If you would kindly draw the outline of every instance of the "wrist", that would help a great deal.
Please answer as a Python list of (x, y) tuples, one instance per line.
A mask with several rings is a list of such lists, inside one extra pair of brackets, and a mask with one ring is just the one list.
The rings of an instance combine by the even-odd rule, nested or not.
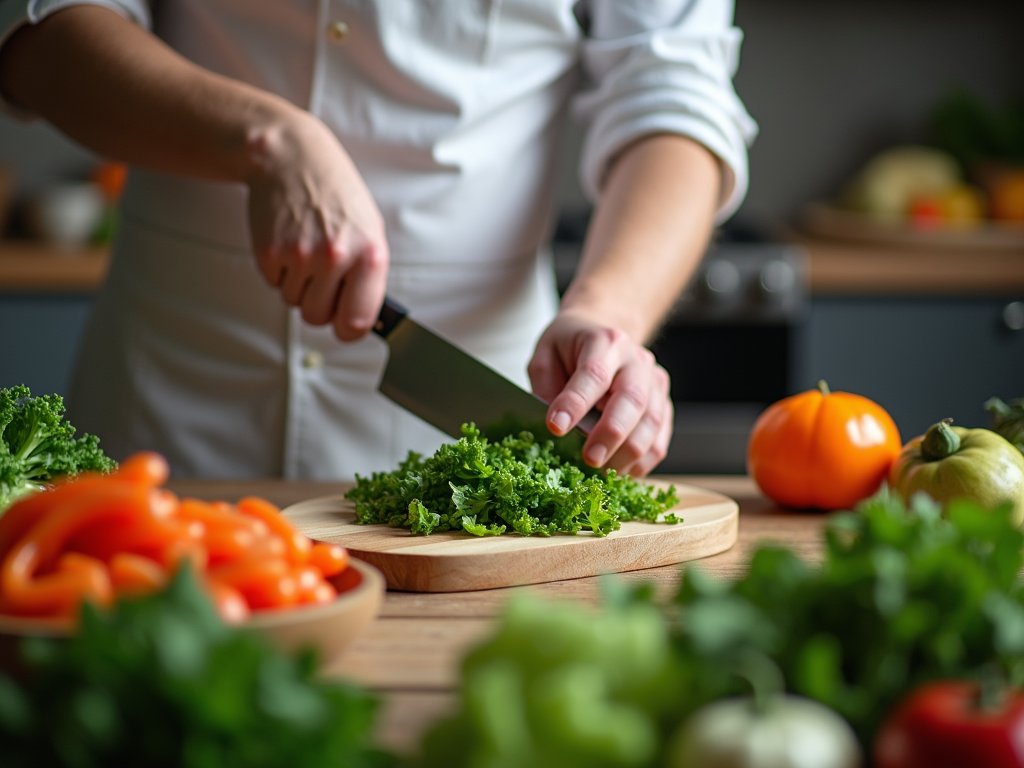
[(643, 345), (654, 331), (654, 326), (639, 312), (632, 309), (622, 296), (608, 296), (590, 286), (574, 284), (567, 291), (561, 302), (559, 314), (579, 318), (604, 326), (621, 330), (637, 343)]
[(240, 162), (241, 166), (241, 179), (250, 185), (269, 176), (276, 176), (288, 169), (299, 167), (310, 143), (323, 140), (322, 133), (329, 130), (315, 116), (286, 102), (281, 104), (272, 103), (258, 106), (245, 126)]

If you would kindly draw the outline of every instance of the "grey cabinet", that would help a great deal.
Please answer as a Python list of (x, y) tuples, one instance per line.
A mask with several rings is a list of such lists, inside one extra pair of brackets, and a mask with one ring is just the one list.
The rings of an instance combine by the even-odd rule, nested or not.
[(8, 387), (18, 384), (26, 384), (36, 394), (58, 393), (66, 396), (77, 348), (93, 303), (92, 296), (75, 294), (66, 295), (54, 294), (40, 295), (0, 294), (0, 387)]
[(1003, 316), (1006, 305), (1024, 296), (973, 298), (922, 298), (814, 297), (808, 322), (803, 330), (805, 355), (797, 388), (805, 388), (824, 377), (832, 389), (856, 392), (878, 402), (893, 416), (904, 439), (917, 435), (940, 418), (951, 417), (962, 426), (988, 426), (988, 416), (981, 404), (993, 395), (1007, 399), (1024, 397), (1024, 331), (1010, 329)]

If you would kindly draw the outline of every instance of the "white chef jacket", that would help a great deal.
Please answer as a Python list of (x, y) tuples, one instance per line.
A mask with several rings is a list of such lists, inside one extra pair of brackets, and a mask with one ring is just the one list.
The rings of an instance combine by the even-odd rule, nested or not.
[[(322, 118), (350, 154), (383, 213), (392, 259), (387, 290), (416, 317), (523, 385), (533, 345), (558, 308), (551, 269), (542, 246), (550, 231), (558, 138), (569, 105), (587, 127), (580, 171), (584, 190), (596, 200), (609, 158), (635, 138), (658, 131), (682, 134), (701, 142), (721, 160), (724, 179), (718, 217), (725, 218), (739, 205), (747, 185), (746, 147), (757, 129), (731, 88), (742, 34), (732, 26), (733, 0), (353, 0), (0, 0), (0, 45), (20, 24), (37, 22), (60, 8), (84, 2), (108, 7), (153, 31), (178, 52), (205, 68), (278, 94)], [(78, 427), (97, 434), (115, 458), (146, 448), (166, 454), (177, 476), (220, 477), (273, 476), (343, 479), (393, 468), (410, 448), (430, 453), (445, 437), (375, 391), (388, 353), (375, 336), (343, 345), (328, 327), (311, 327), (260, 278), (251, 252), (244, 187), (133, 170), (125, 192), (112, 267), (84, 338), (68, 413)]]

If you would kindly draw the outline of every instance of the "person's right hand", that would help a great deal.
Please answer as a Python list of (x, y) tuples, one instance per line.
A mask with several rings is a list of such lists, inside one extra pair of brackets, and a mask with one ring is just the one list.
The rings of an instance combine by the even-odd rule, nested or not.
[(248, 151), (255, 170), (249, 175), (249, 224), (259, 269), (271, 285), (279, 287), (286, 303), (300, 308), (304, 320), (314, 325), (333, 324), (337, 336), (345, 342), (360, 338), (374, 326), (385, 294), (389, 255), (381, 213), (350, 158), (330, 130), (314, 116), (305, 113), (250, 136)]

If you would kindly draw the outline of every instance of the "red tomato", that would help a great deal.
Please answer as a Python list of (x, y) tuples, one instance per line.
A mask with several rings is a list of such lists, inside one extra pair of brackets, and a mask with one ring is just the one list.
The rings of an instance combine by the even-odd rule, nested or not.
[(758, 419), (753, 428), (748, 445), (748, 471), (764, 493), (780, 505), (799, 508), (840, 509), (849, 508), (878, 489), (902, 448), (898, 429), (886, 411), (867, 398), (844, 392), (831, 393), (822, 381), (818, 388), (784, 399), (770, 406)]
[(977, 703), (979, 692), (978, 684), (962, 681), (932, 683), (918, 688), (900, 703), (880, 729), (874, 745), (874, 768), (966, 768), (973, 766), (988, 768), (1022, 768), (1024, 747), (1019, 736), (1024, 732), (1024, 693), (1013, 693), (996, 710), (980, 709)]

